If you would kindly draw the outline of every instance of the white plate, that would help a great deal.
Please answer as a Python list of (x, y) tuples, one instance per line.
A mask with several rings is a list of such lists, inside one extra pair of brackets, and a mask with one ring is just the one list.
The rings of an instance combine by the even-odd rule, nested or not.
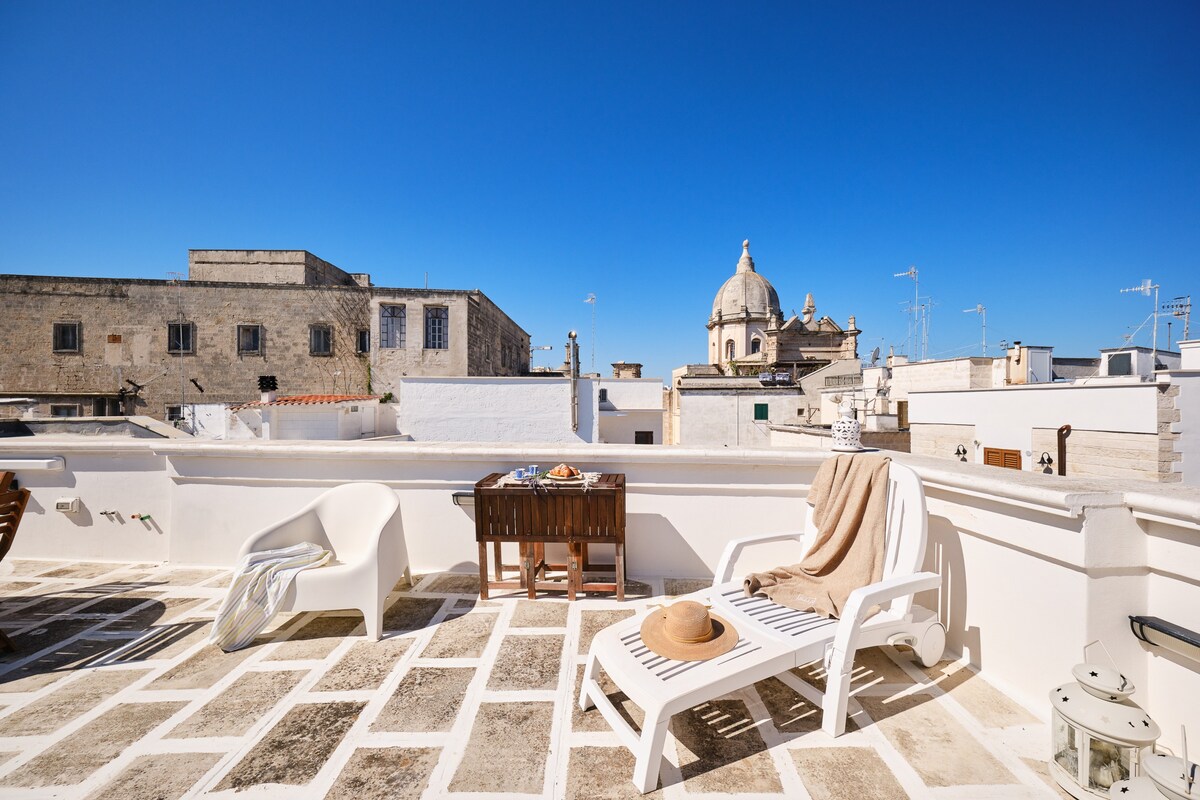
[(568, 484), (577, 483), (584, 483), (584, 478), (582, 475), (569, 478), (560, 477), (548, 474), (543, 477), (551, 482)]

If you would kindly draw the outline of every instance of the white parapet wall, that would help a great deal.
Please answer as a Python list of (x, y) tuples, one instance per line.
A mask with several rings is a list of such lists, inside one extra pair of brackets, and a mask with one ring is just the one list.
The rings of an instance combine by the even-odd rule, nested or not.
[[(11, 555), (18, 557), (88, 559), (230, 565), (243, 539), (332, 486), (351, 481), (378, 481), (395, 488), (413, 570), (477, 570), (473, 507), (452, 502), (486, 473), (534, 463), (544, 466), (559, 462), (627, 475), (628, 565), (631, 576), (709, 576), (728, 540), (747, 533), (800, 529), (804, 520), (806, 491), (826, 453), (814, 451), (659, 448), (615, 445), (424, 444), (412, 442), (242, 443), (146, 440), (113, 442), (32, 441), (0, 445), (0, 456), (34, 494)], [(903, 454), (892, 454), (918, 471), (926, 486), (930, 535), (925, 566), (943, 575), (943, 588), (919, 601), (939, 611), (948, 628), (950, 648), (967, 656), (993, 683), (1044, 716), (1048, 688), (1067, 680), (1085, 645), (1100, 638), (1139, 689), (1133, 698), (1163, 725), (1165, 744), (1176, 746), (1180, 722), (1200, 731), (1200, 664), (1139, 642), (1129, 631), (1128, 615), (1154, 615), (1195, 631), (1200, 624), (1200, 491), (1145, 482), (1062, 478)], [(739, 573), (793, 562), (796, 555), (785, 545), (750, 553)], [(61, 496), (79, 496), (81, 511), (73, 516), (53, 510)], [(61, 471), (38, 468), (56, 457), (64, 461)], [(148, 521), (130, 519), (134, 513), (151, 515)]]

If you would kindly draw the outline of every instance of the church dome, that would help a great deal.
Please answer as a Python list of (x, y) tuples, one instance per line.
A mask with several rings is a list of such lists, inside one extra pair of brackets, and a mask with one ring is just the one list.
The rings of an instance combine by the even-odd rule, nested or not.
[(749, 253), (749, 240), (744, 240), (743, 245), (743, 253), (738, 262), (735, 274), (726, 281), (717, 293), (713, 305), (713, 318), (720, 312), (724, 319), (746, 316), (765, 318), (772, 314), (782, 317), (778, 295), (772, 284), (756, 272), (753, 260)]

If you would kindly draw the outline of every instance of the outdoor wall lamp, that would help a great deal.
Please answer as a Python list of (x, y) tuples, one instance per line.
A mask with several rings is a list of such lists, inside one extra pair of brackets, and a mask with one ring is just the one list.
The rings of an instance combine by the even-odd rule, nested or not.
[(1043, 468), (1043, 473), (1048, 474), (1052, 474), (1051, 466), (1053, 463), (1053, 458), (1049, 456), (1048, 452), (1043, 452), (1037, 464)]
[(954, 455), (964, 462), (966, 461), (967, 450), (964, 445), (959, 444), (956, 449)]

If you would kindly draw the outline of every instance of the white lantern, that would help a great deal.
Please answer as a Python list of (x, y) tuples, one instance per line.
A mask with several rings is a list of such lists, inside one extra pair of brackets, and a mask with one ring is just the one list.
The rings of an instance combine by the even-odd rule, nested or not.
[(1197, 800), (1200, 796), (1200, 766), (1190, 761), (1187, 756), (1186, 731), (1182, 731), (1183, 754), (1181, 758), (1157, 752), (1152, 747), (1141, 754), (1143, 776), (1116, 783), (1111, 789), (1110, 797), (1128, 800)]
[(1140, 750), (1153, 744), (1160, 734), (1160, 728), (1129, 697), (1134, 691), (1134, 685), (1114, 667), (1085, 662), (1071, 669), (1075, 681), (1055, 688), (1049, 695), (1052, 706), (1052, 748), (1050, 772), (1065, 791), (1079, 800), (1108, 796), (1113, 784), (1138, 775)]

